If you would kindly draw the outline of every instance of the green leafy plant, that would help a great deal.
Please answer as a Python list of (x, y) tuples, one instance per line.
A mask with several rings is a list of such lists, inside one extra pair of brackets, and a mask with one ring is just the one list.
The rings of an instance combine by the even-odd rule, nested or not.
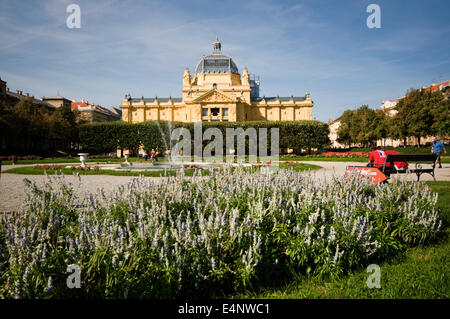
[[(102, 191), (95, 194), (80, 195), (74, 186), (66, 183), (62, 176), (48, 176), (48, 180), (42, 187), (26, 179), (29, 198), (21, 211), (1, 216), (0, 228), (0, 296), (7, 298), (169, 298), (191, 295), (194, 291), (197, 296), (220, 295), (227, 291), (233, 292), (265, 280), (271, 280), (270, 275), (309, 276), (316, 278), (337, 278), (362, 264), (381, 261), (402, 251), (407, 247), (426, 243), (435, 239), (440, 234), (442, 225), (436, 205), (438, 196), (422, 183), (402, 182), (373, 186), (368, 179), (362, 179), (355, 175), (335, 179), (326, 183), (318, 183), (314, 177), (296, 172), (292, 169), (280, 169), (278, 173), (269, 174), (241, 169), (215, 171), (206, 179), (198, 174), (187, 180), (182, 173), (158, 183), (142, 178), (137, 178), (107, 194)], [(67, 268), (72, 263), (81, 268), (81, 289), (70, 289), (66, 286)]]

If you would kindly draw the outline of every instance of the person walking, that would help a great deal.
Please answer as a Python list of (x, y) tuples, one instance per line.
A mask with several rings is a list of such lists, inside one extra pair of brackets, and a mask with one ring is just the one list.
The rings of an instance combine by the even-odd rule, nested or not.
[(152, 162), (152, 164), (155, 160), (155, 151), (153, 148), (150, 153), (150, 158)]
[(439, 168), (442, 168), (441, 161), (441, 154), (443, 150), (445, 154), (446, 153), (447, 153), (445, 146), (437, 137), (433, 137), (431, 152), (437, 155), (436, 161), (436, 165), (437, 163), (439, 164)]

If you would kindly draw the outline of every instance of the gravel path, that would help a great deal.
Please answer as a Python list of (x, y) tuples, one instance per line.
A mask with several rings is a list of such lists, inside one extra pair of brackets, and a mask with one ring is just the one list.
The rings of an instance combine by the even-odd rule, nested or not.
[[(26, 197), (25, 193), (26, 187), (23, 180), (26, 178), (42, 186), (47, 177), (41, 175), (2, 174), (0, 180), (0, 212), (10, 211), (18, 209)], [(69, 182), (73, 184), (78, 191), (78, 193), (84, 195), (84, 193), (95, 193), (102, 187), (106, 192), (110, 191), (114, 188), (127, 183), (137, 177), (129, 176), (119, 176), (97, 175), (87, 175), (85, 176), (81, 176), (81, 184), (79, 184), (79, 178), (74, 176), (65, 176), (64, 178)], [(155, 181), (161, 179), (158, 177), (152, 177)]]
[[(367, 163), (337, 162), (329, 162), (311, 161), (303, 162), (318, 165), (324, 168), (314, 172), (318, 178), (328, 178), (334, 174), (340, 176), (344, 174), (346, 166), (365, 166)], [(450, 181), (450, 164), (443, 163), (441, 168), (436, 168), (435, 173), (436, 181)], [(404, 179), (414, 181), (418, 180), (416, 174), (400, 174), (398, 175), (394, 174), (391, 178), (392, 181), (399, 179)], [(433, 177), (428, 174), (424, 174), (420, 176), (420, 181), (433, 181)], [(415, 164), (410, 164), (411, 169)]]
[[(25, 192), (24, 177), (37, 183), (38, 185), (42, 185), (46, 178), (44, 175), (32, 175), (8, 174), (2, 173), (0, 179), (0, 212), (6, 212), (19, 209), (26, 197)], [(97, 192), (101, 187), (107, 192), (120, 185), (128, 183), (135, 177), (129, 176), (90, 175), (81, 176), (81, 187), (77, 190), (80, 194)], [(365, 163), (337, 162), (330, 162), (308, 161), (307, 163), (318, 165), (323, 167), (322, 169), (310, 172), (320, 180), (328, 179), (334, 175), (341, 176), (345, 173), (345, 167), (349, 165), (361, 166)], [(450, 181), (450, 164), (444, 164), (442, 169), (437, 168), (435, 172), (437, 181)], [(79, 178), (74, 176), (65, 176), (66, 180), (76, 186), (79, 186)], [(400, 175), (400, 178), (406, 178), (409, 180), (415, 180), (417, 175), (411, 174)], [(430, 175), (426, 174), (421, 176), (421, 181), (433, 180)], [(150, 178), (156, 182), (162, 182), (165, 178), (157, 177), (145, 177)], [(6, 170), (13, 167), (24, 166), (28, 165), (17, 165), (15, 166), (7, 165), (2, 167), (2, 171)]]

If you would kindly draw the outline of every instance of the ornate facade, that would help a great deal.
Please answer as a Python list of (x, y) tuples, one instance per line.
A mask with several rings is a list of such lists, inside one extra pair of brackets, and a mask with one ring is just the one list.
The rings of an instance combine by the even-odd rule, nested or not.
[(213, 55), (204, 56), (198, 64), (194, 76), (187, 68), (184, 72), (182, 83), (182, 98), (144, 98), (132, 98), (128, 93), (120, 106), (122, 110), (122, 120), (135, 123), (150, 120), (160, 120), (186, 122), (203, 121), (256, 121), (260, 120), (279, 121), (311, 120), (313, 103), (308, 93), (301, 97), (294, 96), (286, 97), (259, 97), (259, 80), (250, 78), (248, 70), (244, 69), (241, 76), (234, 61), (229, 57), (223, 55), (221, 51), (221, 44), (217, 39), (213, 46)]

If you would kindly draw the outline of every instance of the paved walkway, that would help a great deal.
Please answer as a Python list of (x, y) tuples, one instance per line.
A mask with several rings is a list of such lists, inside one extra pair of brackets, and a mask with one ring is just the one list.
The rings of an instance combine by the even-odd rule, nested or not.
[[(10, 211), (18, 209), (26, 197), (25, 193), (24, 178), (34, 181), (41, 186), (45, 179), (44, 175), (32, 175), (8, 174), (2, 173), (0, 180), (0, 212)], [(79, 190), (80, 194), (87, 192), (97, 192), (98, 189), (102, 188), (107, 192), (120, 185), (125, 184), (132, 180), (135, 177), (129, 176), (90, 175), (81, 176), (81, 186)], [(361, 166), (365, 163), (339, 162), (330, 162), (308, 161), (307, 163), (318, 165), (323, 167), (322, 169), (310, 172), (320, 179), (327, 179), (334, 175), (341, 176), (345, 173), (345, 167), (349, 165)], [(443, 164), (443, 169), (436, 168), (436, 180), (441, 181), (450, 181), (450, 164)], [(73, 183), (76, 187), (79, 183), (79, 179), (74, 176), (65, 176), (68, 182)], [(409, 180), (415, 180), (416, 176), (413, 174), (400, 175), (400, 178), (406, 178)], [(2, 167), (2, 171), (6, 170), (13, 167), (26, 166), (30, 165), (7, 165)], [(431, 175), (425, 174), (420, 178), (424, 181), (432, 180)], [(147, 177), (159, 182), (163, 179), (159, 177)]]
[[(339, 176), (344, 174), (346, 166), (365, 166), (367, 163), (341, 162), (329, 162), (311, 161), (303, 162), (318, 165), (324, 168), (314, 172), (318, 178), (328, 178), (334, 174)], [(443, 163), (441, 168), (436, 168), (435, 173), (436, 181), (450, 181), (450, 164)], [(413, 181), (417, 180), (417, 176), (414, 174), (403, 174), (397, 175), (393, 174), (391, 180), (401, 179), (405, 179)], [(420, 178), (421, 181), (432, 181), (433, 179), (431, 175), (427, 174), (423, 174)], [(409, 166), (413, 167), (414, 163)]]

